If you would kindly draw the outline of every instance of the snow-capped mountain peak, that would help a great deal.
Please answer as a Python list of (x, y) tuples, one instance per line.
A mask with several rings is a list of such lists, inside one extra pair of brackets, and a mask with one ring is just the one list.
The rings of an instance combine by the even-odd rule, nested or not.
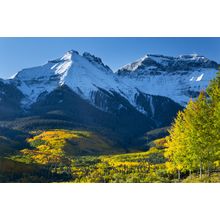
[(214, 78), (216, 73), (219, 66), (216, 62), (209, 59), (203, 56), (196, 54), (191, 54), (187, 55), (182, 55), (175, 57), (159, 55), (146, 55), (142, 58), (132, 63), (125, 66), (117, 71), (117, 74), (121, 77), (121, 81), (125, 82), (129, 84), (133, 84), (142, 92), (148, 94), (164, 96), (168, 97), (172, 99), (176, 102), (184, 106), (186, 105), (190, 97), (195, 98), (200, 91), (205, 89), (208, 85), (210, 80)]
[(134, 71), (140, 66), (142, 65), (143, 61), (149, 58), (148, 55), (146, 55), (141, 58), (130, 64), (128, 64), (120, 68), (121, 70)]
[(208, 60), (208, 59), (201, 55), (195, 53), (193, 54), (188, 54), (180, 55), (176, 58), (183, 60), (206, 60), (204, 59)]
[(98, 68), (100, 68), (105, 71), (112, 73), (112, 71), (109, 66), (105, 65), (102, 61), (101, 58), (95, 56), (87, 52), (84, 52), (83, 54), (83, 58), (84, 57), (90, 62), (93, 64), (97, 65)]
[[(109, 129), (110, 137), (120, 133), (120, 137), (125, 138), (126, 145), (133, 139), (133, 135), (140, 135), (149, 130), (170, 125), (179, 110), (183, 108), (191, 98), (197, 97), (200, 91), (205, 89), (208, 85), (210, 80), (214, 78), (219, 65), (215, 62), (197, 54), (183, 55), (175, 57), (148, 54), (136, 61), (123, 67), (116, 72), (114, 72), (97, 57), (87, 52), (81, 54), (71, 49), (57, 59), (51, 60), (40, 66), (24, 69), (20, 71), (13, 77), (7, 80), (0, 80), (0, 120), (8, 119), (12, 120), (18, 118), (22, 120), (28, 116), (27, 120), (34, 118), (30, 125), (32, 130), (33, 123), (45, 129), (45, 127), (70, 126), (75, 128), (80, 126), (103, 130), (107, 134)], [(24, 127), (29, 129), (24, 122)]]
[(79, 55), (78, 51), (72, 50), (68, 51), (67, 51), (61, 59), (62, 60), (68, 60), (69, 61), (73, 59), (74, 55)]
[(23, 105), (27, 107), (36, 102), (39, 95), (43, 93), (47, 94), (55, 89), (60, 86), (65, 85), (69, 86), (72, 90), (80, 94), (84, 98), (91, 101), (91, 94), (101, 88), (109, 91), (113, 90), (118, 91), (119, 84), (116, 78), (118, 78), (107, 65), (104, 65), (101, 59), (90, 54), (86, 52), (81, 55), (76, 51), (70, 50), (64, 54), (61, 58), (50, 61), (44, 65), (26, 69), (24, 69), (18, 72), (11, 81), (19, 88), (26, 97), (23, 101)]
[(150, 66), (154, 64), (162, 64), (166, 61), (174, 59), (174, 57), (161, 55), (157, 54), (147, 54), (142, 57), (134, 62), (126, 65), (119, 69), (120, 70), (126, 70), (133, 71), (135, 70), (142, 65), (146, 66)]
[[(115, 73), (97, 57), (87, 52), (80, 54), (74, 50), (69, 50), (60, 58), (49, 61), (45, 65), (24, 69), (18, 72), (10, 81), (13, 84), (25, 95), (22, 104), (27, 107), (36, 102), (40, 96), (48, 94), (57, 88), (64, 85), (68, 86), (73, 91), (92, 104), (96, 105), (94, 95), (101, 90), (111, 94), (116, 93), (125, 98), (133, 106), (139, 111), (144, 112), (142, 108), (137, 102), (137, 98), (139, 93), (151, 95), (164, 96), (169, 98), (182, 105), (186, 105), (190, 97), (196, 97), (201, 90), (206, 88), (210, 80), (214, 78), (219, 65), (215, 62), (197, 54), (182, 55), (175, 57), (169, 56), (148, 54), (144, 56), (136, 61), (121, 68)], [(106, 108), (102, 103), (102, 108), (106, 110)]]
[(119, 69), (117, 72), (120, 75), (124, 75), (128, 74), (132, 72), (132, 74), (136, 73), (141, 74), (148, 72), (155, 73), (157, 74), (162, 71), (170, 72), (183, 71), (187, 71), (192, 70), (196, 68), (212, 68), (216, 69), (218, 68), (218, 64), (214, 61), (210, 60), (207, 58), (198, 54), (180, 55), (176, 57), (160, 55), (156, 55), (148, 54), (150, 55), (146, 55), (134, 62), (126, 65)]

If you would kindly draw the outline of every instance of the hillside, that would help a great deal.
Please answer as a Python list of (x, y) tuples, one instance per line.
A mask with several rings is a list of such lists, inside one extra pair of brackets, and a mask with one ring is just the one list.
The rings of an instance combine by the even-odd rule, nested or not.
[(127, 65), (114, 72), (99, 58), (87, 52), (81, 54), (74, 50), (70, 50), (59, 58), (49, 61), (42, 65), (23, 69), (17, 72), (14, 76), (7, 80), (0, 80), (0, 127), (15, 130), (19, 130), (25, 133), (34, 130), (60, 129), (85, 130), (96, 132), (113, 141), (114, 145), (124, 149), (135, 150), (139, 147), (139, 149), (146, 149), (146, 145), (143, 138), (146, 132), (164, 127), (170, 126), (176, 116), (178, 111), (183, 109), (186, 105), (190, 98), (196, 98), (201, 90), (206, 88), (210, 80), (214, 78), (217, 71), (218, 65), (216, 62), (198, 54), (182, 55), (175, 57), (159, 55), (146, 55), (138, 60)]
[(178, 111), (183, 109), (186, 105), (190, 98), (195, 99), (201, 90), (206, 88), (215, 75), (219, 66), (216, 62), (198, 54), (181, 55), (176, 57), (157, 55), (147, 55), (125, 66), (114, 72), (99, 58), (87, 52), (81, 54), (74, 50), (70, 50), (59, 58), (49, 61), (42, 65), (29, 68), (25, 68), (19, 71), (12, 77), (6, 80), (0, 80), (0, 127), (28, 133), (33, 130), (64, 129), (70, 129), (74, 130), (79, 129), (97, 132), (101, 135), (110, 139), (119, 147), (129, 150), (146, 149), (143, 137), (147, 132), (164, 127), (170, 126), (176, 116)]
[(166, 164), (166, 159), (164, 156), (164, 148), (152, 147), (149, 151), (145, 152), (123, 154), (95, 156), (77, 156), (69, 157), (69, 162), (65, 161), (53, 166), (48, 164), (36, 163), (30, 162), (30, 158), (27, 160), (21, 155), (14, 156), (9, 159), (0, 159), (1, 170), (0, 175), (1, 181), (10, 182), (60, 182), (93, 183), (158, 183), (165, 182), (163, 183), (194, 182), (220, 182), (220, 172), (214, 172), (209, 176), (205, 173), (201, 179), (196, 173), (189, 176), (186, 174), (182, 176), (181, 180), (178, 179), (178, 175), (167, 173)]
[[(77, 51), (72, 50), (65, 53), (62, 57), (52, 60), (41, 66), (23, 69), (7, 80), (0, 80), (0, 181), (5, 182), (127, 182), (160, 182), (203, 181), (218, 181), (219, 163), (219, 138), (218, 134), (219, 126), (219, 90), (218, 77), (214, 80), (219, 64), (203, 56), (193, 54), (174, 57), (159, 55), (147, 55), (134, 62), (125, 66), (114, 72), (97, 57), (86, 52), (80, 55)], [(198, 181), (198, 171), (201, 175)]]

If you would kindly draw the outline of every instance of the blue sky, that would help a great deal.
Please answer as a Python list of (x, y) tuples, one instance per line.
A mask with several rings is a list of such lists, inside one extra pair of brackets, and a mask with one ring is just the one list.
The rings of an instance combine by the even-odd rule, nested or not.
[(101, 58), (105, 64), (109, 65), (114, 70), (141, 57), (146, 54), (159, 54), (175, 56), (182, 54), (198, 53), (198, 54), (203, 55), (220, 63), (220, 38), (0, 38), (0, 78), (8, 78), (23, 68), (31, 67), (44, 64), (49, 60), (60, 57), (67, 51), (73, 49), (82, 53), (85, 51), (89, 52)]

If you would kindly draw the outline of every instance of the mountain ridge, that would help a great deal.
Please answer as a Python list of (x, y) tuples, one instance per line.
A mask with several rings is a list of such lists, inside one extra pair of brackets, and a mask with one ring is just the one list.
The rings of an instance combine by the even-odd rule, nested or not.
[[(135, 139), (148, 131), (170, 125), (175, 117), (178, 111), (183, 109), (190, 97), (197, 97), (200, 90), (206, 87), (211, 79), (215, 77), (217, 63), (199, 55), (183, 55), (176, 58), (172, 57), (157, 55), (148, 55), (143, 57), (139, 63), (134, 62), (132, 72), (122, 74), (118, 72), (114, 72), (97, 57), (87, 52), (80, 54), (76, 51), (72, 50), (67, 52), (58, 59), (51, 60), (41, 66), (23, 69), (10, 79), (6, 80), (0, 80), (0, 120), (3, 121), (11, 120), (10, 123), (2, 122), (1, 124), (9, 126), (9, 128), (19, 128), (22, 130), (64, 128), (91, 128), (114, 138), (122, 142), (124, 147), (130, 147)], [(161, 68), (162, 64), (168, 66), (169, 72)], [(176, 69), (170, 68), (174, 65)], [(151, 65), (156, 65), (153, 69)], [(188, 69), (184, 69), (186, 64)]]
[[(115, 72), (112, 71), (108, 66), (103, 63), (101, 59), (85, 51), (81, 56), (76, 50), (70, 50), (64, 54), (61, 58), (49, 61), (44, 65), (21, 70), (16, 74), (9, 81), (13, 84), (26, 96), (26, 100), (23, 98), (23, 105), (29, 106), (35, 102), (41, 93), (49, 93), (58, 87), (64, 84), (68, 86), (88, 101), (93, 102), (92, 97), (93, 91), (96, 91), (100, 88), (110, 91), (115, 91), (128, 99), (130, 103), (138, 109), (139, 107), (136, 103), (135, 96), (139, 91), (146, 94), (153, 95), (158, 95), (167, 97), (184, 106), (185, 106), (189, 98), (186, 94), (191, 94), (205, 88), (210, 80), (214, 77), (219, 64), (202, 56), (196, 54), (188, 55), (181, 55), (177, 57), (149, 54), (134, 62), (126, 65)], [(166, 75), (169, 75), (169, 80), (172, 78), (177, 78), (172, 76), (186, 75), (185, 79), (178, 78), (188, 87), (190, 91), (188, 92), (184, 91), (180, 94), (175, 94), (175, 90), (168, 93), (163, 92), (164, 88), (160, 88), (160, 91), (152, 89), (150, 84), (154, 83), (153, 88), (160, 87), (161, 82), (166, 80)], [(156, 82), (148, 82), (152, 80), (152, 76), (154, 79), (159, 78)], [(170, 87), (166, 83), (163, 87)], [(181, 85), (174, 85), (178, 88)], [(168, 69), (163, 69), (165, 65)], [(198, 81), (205, 82), (199, 84)]]

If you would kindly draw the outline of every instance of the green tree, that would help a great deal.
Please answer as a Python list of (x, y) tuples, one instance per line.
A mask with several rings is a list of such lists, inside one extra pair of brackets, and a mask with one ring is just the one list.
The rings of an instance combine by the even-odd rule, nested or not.
[(215, 128), (214, 119), (213, 108), (204, 91), (202, 91), (196, 101), (191, 100), (183, 112), (178, 113), (178, 115), (175, 121), (170, 130), (170, 135), (167, 139), (167, 149), (165, 155), (168, 159), (167, 165), (168, 171), (171, 167), (174, 171), (175, 170), (186, 172), (187, 171), (191, 172), (199, 169), (200, 177), (202, 177), (203, 170), (207, 170), (210, 174), (210, 170), (213, 166), (216, 159), (216, 151), (215, 136), (216, 132), (214, 132)]
[(212, 165), (214, 152), (212, 151), (215, 149), (213, 143), (213, 139), (214, 137), (212, 132), (214, 128), (213, 127), (213, 112), (209, 102), (204, 91), (202, 91), (199, 96), (197, 100), (190, 102), (185, 111), (186, 128), (187, 138), (187, 143), (192, 159), (192, 163), (193, 161), (192, 167), (196, 168), (199, 167), (200, 175), (201, 179), (203, 170), (208, 170), (208, 174)]
[(220, 70), (217, 74), (216, 78), (212, 80), (208, 88), (207, 89), (207, 93), (210, 98), (210, 108), (212, 109), (213, 113), (213, 121), (212, 119), (213, 126), (214, 128), (212, 129), (213, 141), (214, 154), (213, 155), (215, 162), (214, 162), (217, 167), (220, 167), (220, 125)]
[(166, 163), (167, 169), (169, 173), (173, 173), (178, 172), (178, 179), (180, 179), (180, 173), (184, 168), (184, 164), (186, 153), (185, 149), (186, 149), (184, 133), (184, 113), (182, 112), (178, 112), (178, 114), (170, 130), (169, 131), (170, 135), (166, 139), (166, 144), (164, 144), (168, 147), (165, 152), (165, 156), (168, 160)]

